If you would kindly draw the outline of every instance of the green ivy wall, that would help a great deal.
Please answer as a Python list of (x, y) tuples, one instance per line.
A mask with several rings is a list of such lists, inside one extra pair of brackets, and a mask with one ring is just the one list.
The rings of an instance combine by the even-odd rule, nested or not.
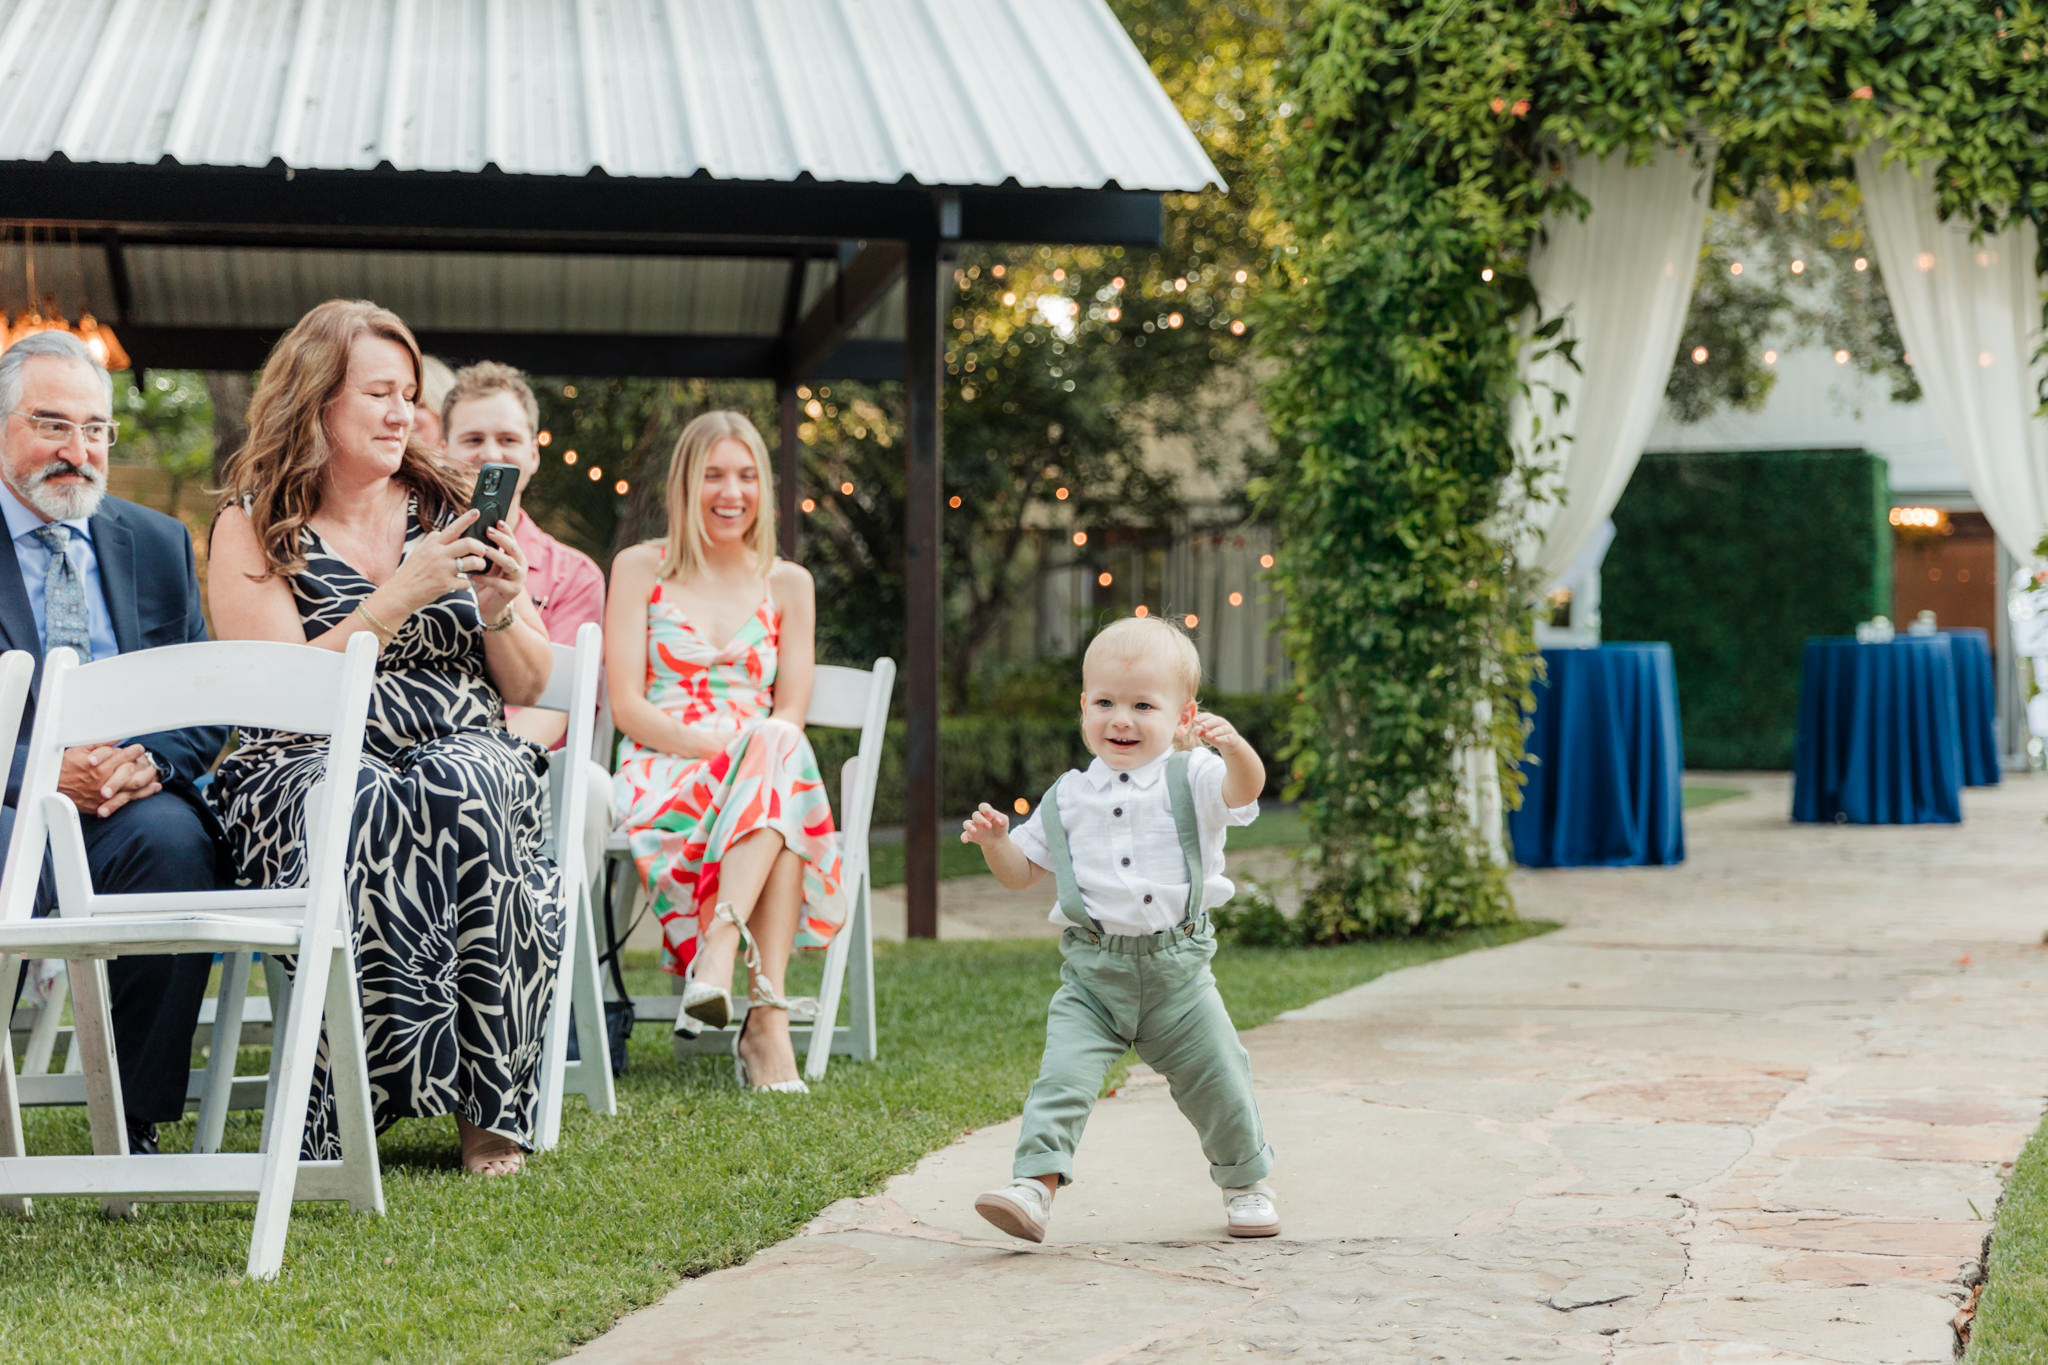
[(1645, 455), (1614, 513), (1616, 536), (1602, 575), (1602, 635), (1609, 641), (1669, 641), (1675, 658), (1687, 766), (1702, 769), (1786, 769), (1793, 759), (1803, 642), (1811, 634), (1849, 635), (1858, 621), (1891, 609), (1891, 538), (1886, 516), (1890, 503), (1885, 462), (1866, 451), (1785, 451)]

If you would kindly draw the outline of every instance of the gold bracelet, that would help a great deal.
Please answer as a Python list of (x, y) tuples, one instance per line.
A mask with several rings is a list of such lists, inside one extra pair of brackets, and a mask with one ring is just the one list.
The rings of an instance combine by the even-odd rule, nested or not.
[(485, 625), (484, 629), (491, 632), (498, 632), (509, 628), (516, 618), (516, 604), (508, 603), (505, 615), (498, 623)]
[(355, 610), (373, 630), (388, 640), (395, 639), (396, 632), (377, 619), (367, 608), (367, 598), (358, 601)]

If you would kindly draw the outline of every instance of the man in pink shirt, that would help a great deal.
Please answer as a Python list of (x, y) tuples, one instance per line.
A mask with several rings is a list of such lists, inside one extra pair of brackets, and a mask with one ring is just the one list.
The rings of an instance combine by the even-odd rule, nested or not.
[[(459, 370), (440, 410), (448, 456), (473, 468), (489, 462), (511, 464), (519, 470), (518, 486), (507, 521), (528, 563), (527, 589), (553, 642), (571, 645), (584, 622), (603, 623), (605, 583), (598, 565), (588, 556), (548, 535), (522, 507), (523, 493), (538, 467), (538, 403), (523, 373), (512, 366), (486, 361)], [(597, 762), (587, 762), (590, 815), (585, 829), (586, 865), (594, 874), (603, 867), (604, 845), (613, 821), (612, 786), (608, 771)], [(569, 718), (559, 712), (506, 707), (508, 728), (552, 750), (563, 745)]]

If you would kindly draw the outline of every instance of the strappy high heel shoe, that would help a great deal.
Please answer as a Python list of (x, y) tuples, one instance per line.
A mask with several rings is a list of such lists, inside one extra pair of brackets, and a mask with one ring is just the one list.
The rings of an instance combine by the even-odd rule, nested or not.
[[(749, 1020), (756, 1009), (776, 1009), (791, 1013), (793, 1003), (767, 982), (757, 944), (744, 924), (739, 924), (748, 976)], [(735, 1081), (744, 1090), (785, 1094), (809, 1094), (809, 1087), (801, 1077), (775, 1083), (757, 1084), (752, 1083), (750, 1068), (739, 1054), (740, 1041), (745, 1037), (746, 1025), (745, 1020), (735, 1037), (734, 1050)]]
[[(675, 1034), (694, 1038), (705, 1028), (723, 1029), (730, 1024), (733, 1014), (730, 984), (714, 984), (696, 979), (695, 971), (699, 958), (685, 977), (683, 994), (674, 1029)], [(720, 903), (715, 908), (712, 920), (729, 922), (738, 929), (744, 942), (751, 946), (751, 938), (730, 903)]]

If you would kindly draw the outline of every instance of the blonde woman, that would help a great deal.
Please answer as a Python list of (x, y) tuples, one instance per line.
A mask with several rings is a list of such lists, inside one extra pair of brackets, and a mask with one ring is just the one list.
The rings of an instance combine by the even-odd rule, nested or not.
[[(310, 311), (272, 350), (251, 405), (249, 438), (227, 463), (225, 500), (213, 528), (208, 594), (217, 637), (284, 641), (340, 650), (354, 634), (372, 633), (381, 650), (356, 800), (357, 826), (349, 876), (375, 1115), (380, 1127), (399, 1118), (455, 1114), (466, 1170), (489, 1177), (518, 1171), (531, 1130), (545, 1013), (561, 944), (555, 868), (543, 852), (544, 751), (505, 730), (502, 703), (534, 701), (552, 669), (548, 641), (523, 587), (527, 567), (514, 538), (499, 526), (487, 540), (470, 536), (469, 481), (420, 445), (414, 423), (422, 355), (402, 320), (369, 302), (333, 300)], [(292, 885), (303, 873), (305, 800), (321, 773), (325, 742), (291, 734), (246, 731), (208, 790), (246, 885)], [(339, 1156), (324, 1072), (316, 1088), (305, 1149), (315, 1158)]]
[(678, 442), (668, 478), (668, 538), (628, 548), (614, 562), (606, 614), (606, 661), (613, 720), (627, 739), (614, 787), (622, 824), (665, 936), (664, 968), (687, 978), (676, 1031), (688, 1034), (730, 1021), (733, 970), (744, 946), (750, 1007), (736, 1045), (736, 1074), (741, 1086), (801, 1094), (782, 987), (792, 947), (822, 947), (838, 929), (840, 860), (824, 785), (803, 729), (815, 661), (815, 586), (804, 568), (776, 557), (775, 503), (766, 448), (753, 423), (737, 412), (709, 412), (691, 421)]

